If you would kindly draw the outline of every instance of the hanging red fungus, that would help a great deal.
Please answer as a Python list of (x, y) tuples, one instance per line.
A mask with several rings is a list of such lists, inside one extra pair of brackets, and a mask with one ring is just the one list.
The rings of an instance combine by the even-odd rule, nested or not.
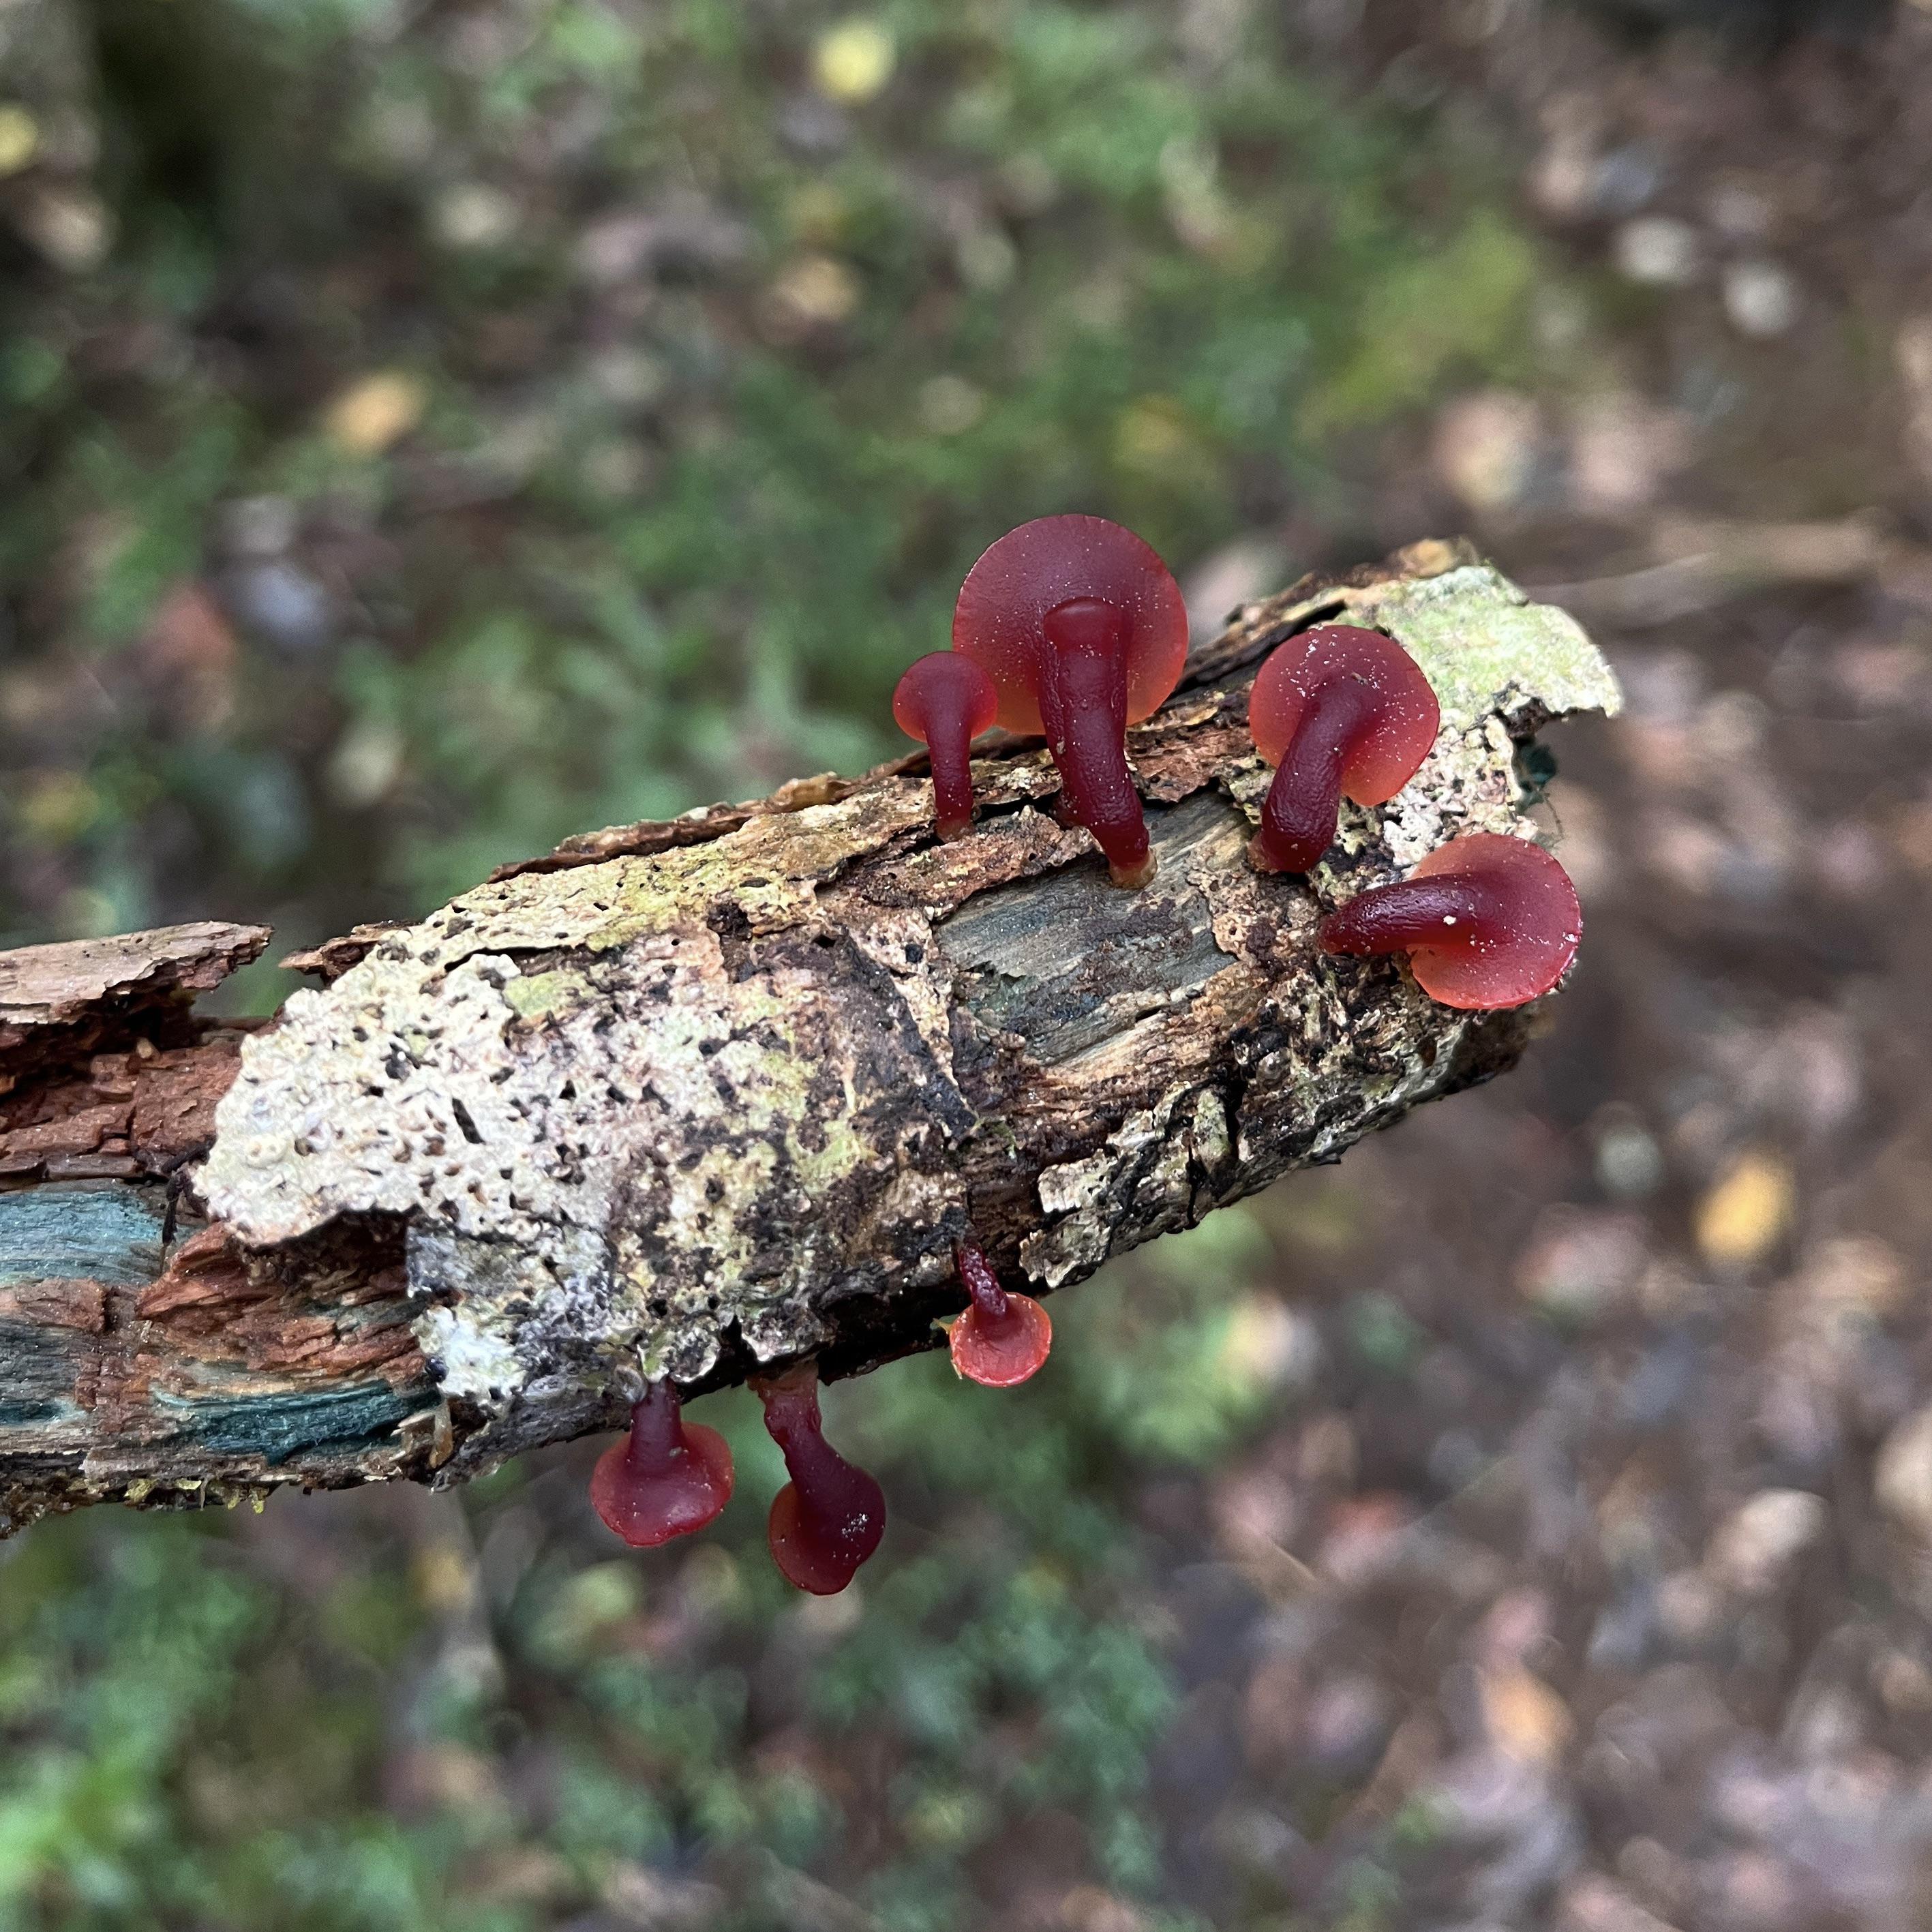
[(818, 1403), (816, 1366), (808, 1362), (776, 1377), (753, 1378), (752, 1384), (764, 1407), (766, 1427), (782, 1452), (791, 1480), (776, 1494), (767, 1522), (768, 1541), (776, 1565), (790, 1582), (812, 1594), (832, 1594), (842, 1591), (878, 1546), (886, 1524), (884, 1492), (874, 1478), (845, 1460), (824, 1440)]
[(1124, 753), (1125, 728), (1156, 711), (1178, 680), (1186, 660), (1188, 622), (1179, 589), (1157, 554), (1132, 532), (1100, 518), (1071, 514), (1035, 520), (1010, 532), (982, 554), (966, 578), (956, 607), (952, 647), (980, 662), (998, 689), (998, 722), (1013, 732), (1044, 733), (1062, 779), (1064, 800), (1072, 816), (1090, 832), (1107, 857), (1115, 883), (1136, 886), (1150, 877), (1154, 866), (1141, 806)]
[(592, 1474), (590, 1491), (593, 1507), (606, 1526), (632, 1546), (651, 1547), (704, 1528), (721, 1513), (733, 1492), (734, 1474), (731, 1454), (723, 1437), (708, 1426), (682, 1421), (679, 1393), (668, 1380), (649, 1384), (643, 1399), (633, 1407), (629, 1435), (601, 1456)]
[(1334, 838), (1341, 796), (1364, 806), (1382, 804), (1401, 790), (1427, 757), (1440, 724), (1438, 701), (1424, 673), (1402, 647), (1380, 632), (1352, 626), (1318, 626), (1283, 643), (1264, 663), (1251, 692), (1250, 731), (1258, 752), (1278, 767), (1250, 852), (1252, 862), (1263, 871), (1305, 873), (1312, 868)]
[(1366, 890), (1322, 920), (1317, 942), (1326, 952), (1363, 955), (1407, 952), (1417, 980), (1432, 999), (1460, 1009), (1495, 1009), (1522, 1005), (1554, 988), (1570, 964), (1580, 940), (1582, 916), (1574, 887), (1561, 865), (1541, 848), (1522, 838), (1479, 832), (1459, 836), (1426, 855), (1408, 880)]
[(971, 1297), (971, 1304), (952, 1326), (949, 1340), (953, 1365), (960, 1375), (991, 1388), (1010, 1388), (1028, 1380), (1045, 1362), (1052, 1346), (1052, 1321), (1045, 1308), (1033, 1298), (1002, 1288), (984, 1251), (969, 1241), (956, 1244), (954, 1252), (958, 1273)]
[(898, 683), (892, 703), (895, 721), (908, 735), (926, 742), (930, 756), (938, 833), (942, 838), (955, 838), (970, 830), (974, 811), (969, 748), (972, 739), (992, 727), (998, 701), (992, 680), (975, 660), (954, 650), (928, 653), (910, 664)]

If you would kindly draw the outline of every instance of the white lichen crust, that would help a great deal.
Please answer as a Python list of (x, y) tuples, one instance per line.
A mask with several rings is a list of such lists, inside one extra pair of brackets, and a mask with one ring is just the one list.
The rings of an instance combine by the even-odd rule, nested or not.
[(294, 994), (277, 1030), (253, 1045), (223, 1109), (202, 1189), (213, 1209), (252, 1243), (288, 1241), (351, 1210), (410, 1216), (411, 1276), (430, 1299), (421, 1331), (447, 1391), (494, 1408), (536, 1376), (611, 1377), (614, 1360), (692, 1380), (712, 1367), (723, 1328), (734, 1323), (759, 1359), (797, 1353), (814, 1334), (810, 1292), (830, 1271), (875, 1293), (890, 1287), (889, 1264), (856, 1276), (830, 1245), (856, 1220), (885, 1255), (902, 1226), (909, 1252), (958, 1202), (958, 1165), (946, 1144), (974, 1124), (952, 1078), (943, 1001), (932, 988), (902, 990), (863, 949), (864, 934), (814, 916), (814, 893), (843, 864), (922, 814), (916, 788), (906, 785), (885, 814), (854, 801), (757, 823), (712, 845), (486, 886), (380, 944), (326, 992)]

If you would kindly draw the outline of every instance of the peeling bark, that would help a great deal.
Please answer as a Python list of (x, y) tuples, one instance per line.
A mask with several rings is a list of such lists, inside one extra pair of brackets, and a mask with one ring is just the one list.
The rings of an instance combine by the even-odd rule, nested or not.
[(268, 928), (210, 922), (173, 926), (129, 935), (24, 949), (0, 956), (0, 1094), (7, 1094), (32, 1073), (116, 1043), (182, 1038), (192, 1000), (260, 955), (272, 934)]
[[(169, 951), (166, 935), (140, 935), (49, 1048), (0, 1049), (18, 1087), (0, 1103), (0, 1530), (51, 1508), (109, 1498), (184, 1506), (287, 1483), (460, 1480), (521, 1449), (616, 1424), (644, 1376), (670, 1373), (696, 1392), (809, 1354), (831, 1376), (859, 1372), (942, 1340), (934, 1319), (961, 1306), (950, 1247), (968, 1226), (1003, 1270), (1046, 1293), (1441, 1095), (1508, 1068), (1526, 1039), (1529, 1014), (1468, 1015), (1433, 1005), (1397, 963), (1328, 958), (1311, 948), (1319, 913), (1464, 830), (1525, 830), (1517, 747), (1551, 718), (1618, 704), (1615, 681), (1574, 622), (1523, 598), (1462, 546), (1424, 544), (1342, 581), (1310, 582), (1240, 611), (1163, 711), (1129, 736), (1160, 869), (1145, 891), (1114, 890), (1089, 837), (1051, 815), (1058, 779), (1037, 740), (983, 740), (974, 834), (937, 843), (921, 755), (857, 778), (812, 778), (764, 800), (589, 836), (496, 876), (413, 927), (364, 928), (298, 959), (327, 980), (253, 1034), (217, 1026), (184, 1040), (178, 1011), (129, 1000), (130, 962)], [(1342, 614), (1396, 635), (1436, 684), (1444, 728), (1424, 770), (1385, 808), (1345, 811), (1339, 843), (1308, 881), (1254, 874), (1244, 854), (1269, 780), (1246, 734), (1246, 684), (1261, 657), (1296, 628)]]

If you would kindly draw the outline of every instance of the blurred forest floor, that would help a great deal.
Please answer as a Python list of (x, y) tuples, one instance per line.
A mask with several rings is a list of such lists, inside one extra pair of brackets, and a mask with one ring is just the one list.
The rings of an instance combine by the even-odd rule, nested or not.
[(1121, 1264), (1054, 1308), (1060, 1342), (1036, 1383), (994, 1397), (928, 1358), (830, 1393), (832, 1433), (886, 1480), (894, 1516), (883, 1553), (844, 1598), (794, 1598), (761, 1547), (777, 1462), (741, 1399), (704, 1405), (737, 1447), (741, 1498), (718, 1532), (646, 1560), (616, 1549), (586, 1506), (591, 1445), (533, 1459), (465, 1493), (284, 1499), (259, 1519), (73, 1518), (0, 1547), (0, 1929), (1138, 1932), (1910, 1932), (1932, 1922), (1932, 8), (1732, 5), (1721, 34), (1671, 0), (1186, 0), (1178, 6), (889, 0), (867, 11), (719, 0), (0, 0), (0, 930), (10, 944), (190, 916), (271, 916), (287, 945), (412, 910), (563, 835), (881, 755), (896, 670), (940, 642), (964, 566), (1009, 524), (1075, 506), (1130, 521), (1172, 560), (1206, 626), (1245, 593), (1458, 528), (1591, 622), (1628, 684), (1625, 720), (1558, 733), (1551, 812), (1589, 920), (1581, 970), (1524, 1070)]

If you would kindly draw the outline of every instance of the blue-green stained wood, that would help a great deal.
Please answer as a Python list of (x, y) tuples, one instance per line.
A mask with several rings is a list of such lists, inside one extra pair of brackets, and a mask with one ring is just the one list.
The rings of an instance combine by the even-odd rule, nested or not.
[[(149, 1419), (152, 1448), (162, 1459), (187, 1450), (218, 1456), (256, 1457), (272, 1469), (290, 1462), (347, 1462), (392, 1440), (399, 1424), (435, 1397), (428, 1382), (400, 1390), (380, 1379), (326, 1390), (254, 1386), (244, 1394), (224, 1391), (224, 1372), (211, 1366), (206, 1392), (154, 1394)], [(112, 1287), (142, 1287), (160, 1274), (166, 1189), (160, 1183), (70, 1182), (0, 1193), (0, 1292), (53, 1279), (89, 1279)], [(0, 1436), (16, 1431), (26, 1438), (12, 1447), (52, 1446), (53, 1439), (88, 1424), (73, 1393), (97, 1340), (81, 1332), (0, 1318), (0, 1352), (10, 1364), (8, 1384), (0, 1390)], [(185, 1237), (202, 1224), (184, 1217), (178, 1232)]]
[(379, 1382), (326, 1393), (279, 1393), (272, 1396), (200, 1399), (186, 1402), (168, 1395), (157, 1396), (154, 1409), (172, 1419), (180, 1432), (177, 1438), (215, 1454), (259, 1456), (268, 1467), (278, 1467), (294, 1456), (323, 1451), (345, 1454), (379, 1444), (434, 1395), (427, 1388), (400, 1390)]
[[(161, 1234), (166, 1213), (166, 1186), (159, 1182), (79, 1181), (42, 1184), (16, 1192), (0, 1192), (0, 1289), (50, 1279), (89, 1279), (110, 1286), (139, 1286), (153, 1280), (162, 1270)], [(184, 1221), (179, 1231), (182, 1236), (195, 1231), (200, 1222)]]
[(93, 1338), (68, 1330), (37, 1328), (26, 1323), (0, 1319), (0, 1357), (8, 1365), (5, 1380), (0, 1383), (0, 1432), (71, 1424), (82, 1416), (74, 1396), (75, 1384)]

